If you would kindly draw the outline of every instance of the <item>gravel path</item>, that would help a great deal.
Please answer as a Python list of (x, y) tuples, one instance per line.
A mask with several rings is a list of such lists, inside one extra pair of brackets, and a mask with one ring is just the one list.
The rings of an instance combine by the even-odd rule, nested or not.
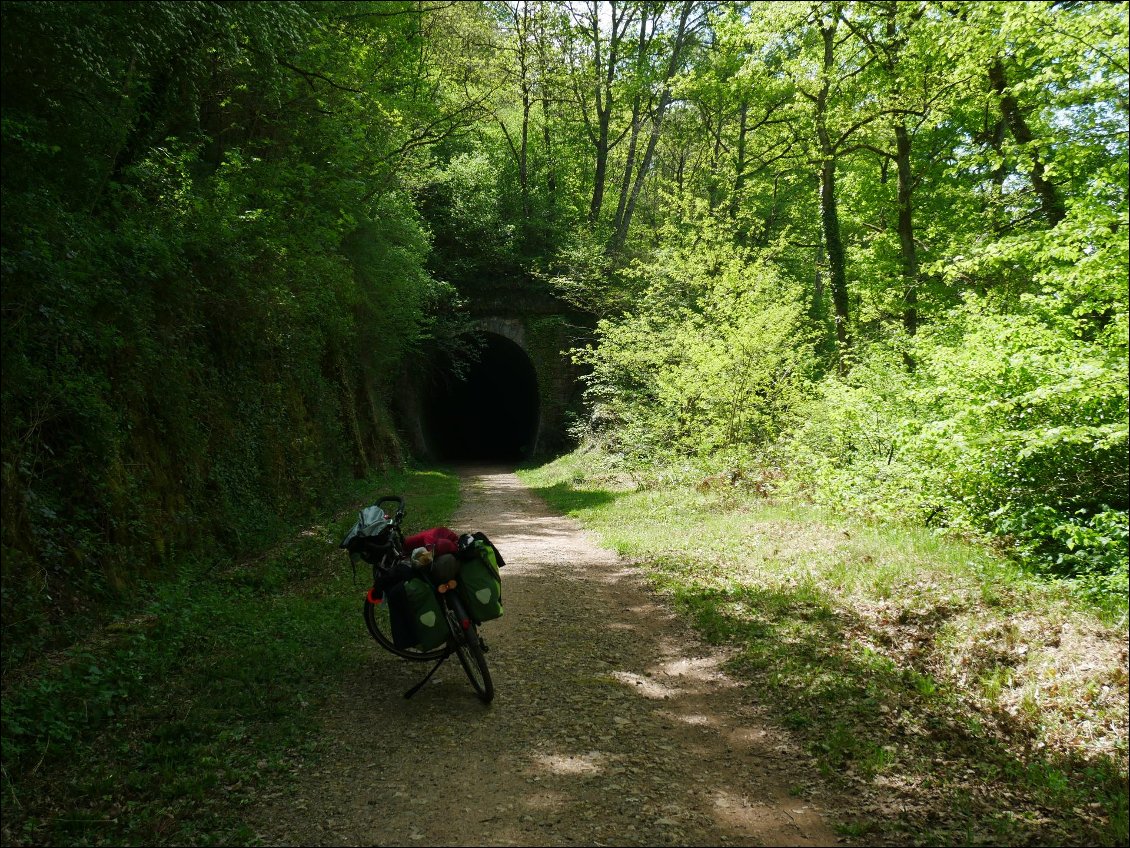
[[(817, 781), (806, 756), (762, 717), (756, 692), (733, 681), (720, 670), (723, 654), (698, 640), (615, 554), (597, 546), (575, 521), (556, 515), (511, 473), (489, 468), (462, 469), (463, 503), (450, 525), (458, 532), (482, 530), (496, 543), (508, 563), (502, 573), (505, 616), (482, 627), (497, 693), (492, 706), (482, 706), (453, 657), (411, 701), (401, 696), (430, 666), (402, 661), (373, 646), (372, 659), (324, 711), (325, 754), (299, 776), (298, 788), (264, 798), (248, 819), (265, 843), (285, 845), (830, 845), (838, 842), (810, 789)], [(367, 637), (358, 616), (359, 639)]]

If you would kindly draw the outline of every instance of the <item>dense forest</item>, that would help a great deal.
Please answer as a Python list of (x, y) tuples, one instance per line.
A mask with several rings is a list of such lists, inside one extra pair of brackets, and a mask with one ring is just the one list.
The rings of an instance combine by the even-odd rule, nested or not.
[(436, 354), (474, 356), (460, 294), (484, 278), (550, 291), (594, 317), (592, 343), (569, 353), (586, 367), (586, 408), (577, 411), (575, 438), (637, 476), (723, 474), (773, 494), (986, 539), (1047, 578), (1067, 581), (1101, 605), (1124, 606), (1127, 587), (1127, 147), (1127, 3), (1082, 2), (417, 2), (3, 2), (3, 50), (3, 623), (5, 663), (27, 658), (95, 624), (103, 607), (164, 574), (255, 551), (275, 526), (309, 515), (352, 476), (408, 459), (388, 402), (400, 376)]

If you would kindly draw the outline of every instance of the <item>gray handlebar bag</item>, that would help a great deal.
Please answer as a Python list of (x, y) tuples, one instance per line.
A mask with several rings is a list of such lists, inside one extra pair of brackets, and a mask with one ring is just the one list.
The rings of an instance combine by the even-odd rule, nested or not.
[(377, 537), (391, 525), (387, 515), (380, 507), (373, 505), (359, 511), (358, 520), (341, 542), (340, 547), (348, 549), (350, 542), (359, 537)]

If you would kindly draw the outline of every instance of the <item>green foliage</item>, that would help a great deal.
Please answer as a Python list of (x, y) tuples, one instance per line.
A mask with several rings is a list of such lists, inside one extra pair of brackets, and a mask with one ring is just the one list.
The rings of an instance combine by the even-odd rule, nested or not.
[[(1018, 293), (1014, 300), (974, 295), (912, 340), (861, 349), (857, 364), (846, 377), (828, 376), (819, 386), (819, 393), (801, 412), (804, 422), (780, 445), (781, 457), (815, 488), (818, 499), (852, 509), (905, 516), (993, 534), (1033, 569), (1078, 581), (1084, 592), (1117, 604), (1126, 596), (1126, 547), (1128, 398), (1127, 394), (1125, 246), (1109, 227), (1082, 225), (1075, 211), (1055, 232), (1008, 239), (946, 271), (951, 274), (1009, 275), (1023, 279), (1026, 267), (1040, 286), (1038, 293)], [(900, 352), (918, 363), (913, 373), (900, 367)]]
[(818, 385), (819, 393), (799, 411), (803, 421), (776, 446), (775, 458), (818, 500), (847, 510), (894, 516), (994, 534), (1020, 559), (1038, 571), (1082, 581), (1082, 589), (1116, 603), (1125, 596), (1126, 552), (1126, 442), (1127, 420), (1126, 362), (1028, 316), (1006, 315), (973, 303), (955, 312), (948, 324), (920, 335), (910, 350), (918, 366), (913, 374), (904, 371), (897, 352), (881, 345), (867, 351), (846, 377), (828, 376)]
[(700, 468), (764, 465), (786, 471), (772, 486), (778, 494), (797, 493), (836, 508), (986, 534), (1035, 571), (1070, 580), (1101, 604), (1125, 607), (1126, 591), (1127, 438), (1126, 247), (1108, 207), (1079, 205), (1056, 230), (1007, 237), (942, 270), (948, 278), (998, 279), (1000, 288), (985, 297), (973, 293), (910, 339), (899, 333), (857, 343), (848, 371), (818, 376), (799, 291), (771, 259), (752, 260), (708, 219), (699, 219), (691, 250), (677, 248), (678, 236), (666, 233), (667, 250), (618, 273), (626, 289), (635, 292), (634, 308), (598, 324), (598, 343), (577, 355), (592, 370), (587, 379), (592, 415), (586, 435), (633, 467), (661, 467), (692, 456)]
[(518, 308), (524, 286), (545, 286), (602, 321), (593, 344), (581, 353), (592, 409), (587, 431), (639, 478), (723, 470), (762, 479), (762, 494), (794, 492), (822, 503), (986, 535), (1033, 568), (1114, 605), (1125, 587), (1127, 284), (1127, 4), (944, 3), (620, 4), (618, 35), (607, 16), (547, 3), (385, 3), (3, 3), (2, 435), (4, 655), (14, 659), (36, 652), (141, 578), (171, 571), (186, 554), (253, 550), (268, 525), (305, 515), (342, 478), (403, 457), (384, 402), (402, 366), (426, 350), (456, 364), (471, 355), (457, 294), (484, 285)]
[(930, 507), (926, 484), (928, 479), (944, 478), (945, 472), (908, 464), (907, 443), (915, 434), (917, 400), (912, 376), (908, 374), (896, 350), (878, 344), (858, 350), (858, 363), (843, 377), (828, 375), (814, 385), (811, 396), (797, 406), (794, 425), (768, 454), (772, 462), (788, 471), (789, 477), (782, 487), (787, 492), (790, 485), (811, 486), (812, 500), (849, 512), (863, 511), (924, 520)]
[[(602, 317), (596, 344), (578, 358), (590, 367), (588, 436), (640, 477), (687, 477), (683, 465), (764, 479), (763, 493), (793, 494), (842, 509), (982, 535), (1046, 577), (1066, 579), (1103, 605), (1125, 609), (1127, 478), (1127, 177), (1125, 4), (984, 4), (966, 8), (888, 3), (811, 3), (723, 9), (703, 23), (714, 39), (680, 75), (634, 230), (621, 251), (608, 251), (600, 221), (561, 244), (553, 283), (563, 296)], [(613, 183), (631, 154), (621, 144), (610, 152)], [(630, 98), (622, 95), (612, 123), (628, 118)], [(615, 82), (629, 93), (634, 74), (626, 67)], [(835, 181), (813, 179), (833, 167)], [(584, 52), (575, 67), (591, 70)]]
[(614, 316), (629, 310), (632, 300), (633, 290), (623, 278), (605, 249), (607, 233), (598, 228), (576, 230), (561, 242), (549, 262), (549, 268), (544, 275), (547, 283), (557, 296), (579, 309), (601, 316)]
[(468, 284), (485, 277), (514, 274), (515, 265), (515, 224), (502, 207), (502, 170), (497, 160), (479, 152), (456, 153), (435, 174), (423, 194), (424, 208), (436, 237), (435, 273), (443, 279)]
[(623, 272), (639, 292), (635, 307), (622, 317), (603, 319), (597, 328), (598, 344), (576, 354), (579, 361), (592, 367), (587, 394), (594, 407), (594, 433), (613, 451), (643, 462), (682, 455), (706, 455), (765, 444), (777, 435), (811, 364), (811, 348), (805, 344), (800, 295), (770, 264), (753, 260), (705, 225), (693, 244), (676, 246)]
[(407, 184), (413, 184), (446, 87), (443, 65), (416, 69), (431, 90), (412, 89), (404, 69), (385, 62), (419, 47), (422, 37), (406, 4), (399, 14), (368, 15), (366, 4), (16, 3), (3, 5), (3, 409), (2, 435), (5, 661), (18, 660), (80, 634), (145, 578), (167, 574), (191, 554), (236, 556), (257, 548), (276, 525), (307, 516), (343, 479), (403, 458), (384, 400), (403, 362), (426, 346), (452, 310), (455, 292), (424, 271), (431, 247)]
[[(1126, 3), (622, 3), (616, 62), (609, 62), (611, 16), (554, 3), (5, 2), (0, 6), (3, 76), (0, 367), (4, 661), (19, 663), (83, 634), (156, 578), (173, 579), (194, 558), (239, 557), (314, 510), (347, 478), (404, 458), (385, 402), (403, 368), (426, 350), (457, 364), (469, 354), (458, 292), (488, 285), (519, 308), (523, 286), (546, 286), (601, 321), (593, 344), (579, 352), (592, 409), (583, 434), (604, 449), (607, 479), (724, 481), (728, 497), (797, 496), (826, 506), (984, 537), (1040, 575), (1066, 581), (1119, 617), (1127, 595), (1128, 104)], [(80, 702), (101, 723), (137, 692), (136, 663), (83, 659), (35, 704), (59, 739), (79, 739), (87, 730), (58, 717)], [(828, 605), (804, 581), (775, 598), (726, 591), (699, 599), (703, 620), (720, 639), (747, 601), (826, 623)], [(889, 756), (844, 726), (819, 749), (830, 763), (886, 767)], [(937, 698), (940, 678), (924, 672), (898, 684), (920, 699)], [(986, 605), (1009, 596), (999, 570), (980, 587)], [(25, 740), (31, 713), (12, 717), (13, 738)], [(897, 594), (897, 575), (882, 573), (875, 590)], [(241, 577), (268, 592), (283, 576)], [(594, 508), (617, 498), (585, 493), (577, 504)], [(814, 648), (808, 668), (840, 668)]]

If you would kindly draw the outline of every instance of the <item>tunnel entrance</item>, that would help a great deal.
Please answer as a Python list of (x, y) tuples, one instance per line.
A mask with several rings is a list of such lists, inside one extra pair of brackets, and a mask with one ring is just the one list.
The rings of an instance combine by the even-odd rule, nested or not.
[(478, 361), (470, 365), (462, 380), (450, 371), (441, 375), (426, 394), (422, 406), (422, 423), (425, 439), (434, 458), (440, 461), (472, 461), (517, 462), (527, 458), (533, 453), (538, 428), (540, 403), (536, 373), (525, 351), (517, 344), (502, 336), (488, 332), (483, 334), (485, 343)]

